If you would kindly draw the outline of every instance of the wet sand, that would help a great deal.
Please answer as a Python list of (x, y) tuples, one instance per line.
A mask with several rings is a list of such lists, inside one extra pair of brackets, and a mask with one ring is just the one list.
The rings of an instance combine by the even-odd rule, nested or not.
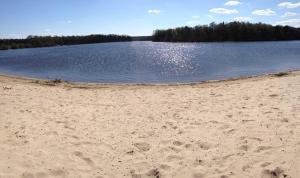
[(100, 178), (113, 177), (117, 178), (124, 177), (142, 178), (146, 177), (167, 178), (238, 177), (266, 177), (300, 177), (300, 72), (295, 71), (283, 76), (270, 75), (244, 79), (199, 84), (171, 85), (90, 85), (63, 83), (4, 76), (0, 76), (0, 177), (39, 177), (95, 177)]

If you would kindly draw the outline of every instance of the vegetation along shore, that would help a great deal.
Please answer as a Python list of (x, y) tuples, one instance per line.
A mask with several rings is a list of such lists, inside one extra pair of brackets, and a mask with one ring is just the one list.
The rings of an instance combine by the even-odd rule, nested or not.
[(217, 24), (212, 22), (210, 25), (206, 25), (191, 27), (181, 27), (173, 29), (161, 30), (155, 30), (152, 36), (135, 36), (135, 37), (124, 35), (99, 35), (77, 36), (29, 36), (25, 39), (4, 39), (0, 40), (0, 50), (24, 48), (45, 47), (61, 45), (89, 44), (94, 43), (114, 42), (135, 41), (143, 41), (166, 42), (212, 42), (235, 41), (272, 41), (295, 40), (300, 40), (300, 28), (296, 28), (288, 26), (274, 26), (262, 23), (256, 23), (254, 24), (246, 22), (238, 22), (224, 23), (225, 22)]

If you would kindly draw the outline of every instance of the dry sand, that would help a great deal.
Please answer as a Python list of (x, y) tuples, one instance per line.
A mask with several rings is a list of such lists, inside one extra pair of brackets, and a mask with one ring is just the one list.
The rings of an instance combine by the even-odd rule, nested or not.
[(286, 76), (278, 77), (270, 75), (246, 79), (200, 84), (160, 86), (150, 86), (136, 85), (126, 86), (69, 84), (63, 83), (52, 86), (51, 82), (0, 76), (0, 177), (36, 177), (40, 178), (47, 177), (116, 177), (131, 177), (136, 178), (145, 177), (168, 178), (236, 177), (240, 178), (253, 177), (300, 177), (300, 72), (293, 72)]

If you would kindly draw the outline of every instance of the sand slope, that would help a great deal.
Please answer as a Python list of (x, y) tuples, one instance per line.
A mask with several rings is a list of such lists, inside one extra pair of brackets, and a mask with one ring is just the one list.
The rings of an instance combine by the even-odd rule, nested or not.
[(117, 178), (124, 177), (142, 178), (147, 177), (165, 178), (240, 177), (300, 177), (300, 72), (294, 72), (289, 75), (281, 77), (269, 76), (238, 80), (213, 83), (175, 86), (91, 86), (63, 84), (52, 86), (43, 81), (37, 82), (29, 80), (0, 76), (0, 177), (39, 177), (95, 177), (100, 178), (113, 177)]

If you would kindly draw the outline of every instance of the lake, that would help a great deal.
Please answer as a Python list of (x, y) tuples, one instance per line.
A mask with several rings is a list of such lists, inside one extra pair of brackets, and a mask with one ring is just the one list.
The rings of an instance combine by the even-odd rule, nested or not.
[(105, 83), (177, 83), (196, 82), (208, 80), (215, 80), (277, 72), (283, 71), (300, 69), (300, 41), (289, 41), (287, 42), (248, 42), (236, 43), (232, 42), (220, 43), (165, 43), (143, 42), (128, 42), (108, 43), (54, 47), (0, 51), (0, 73), (5, 74), (38, 78), (45, 79), (61, 79), (69, 81), (82, 82)]

